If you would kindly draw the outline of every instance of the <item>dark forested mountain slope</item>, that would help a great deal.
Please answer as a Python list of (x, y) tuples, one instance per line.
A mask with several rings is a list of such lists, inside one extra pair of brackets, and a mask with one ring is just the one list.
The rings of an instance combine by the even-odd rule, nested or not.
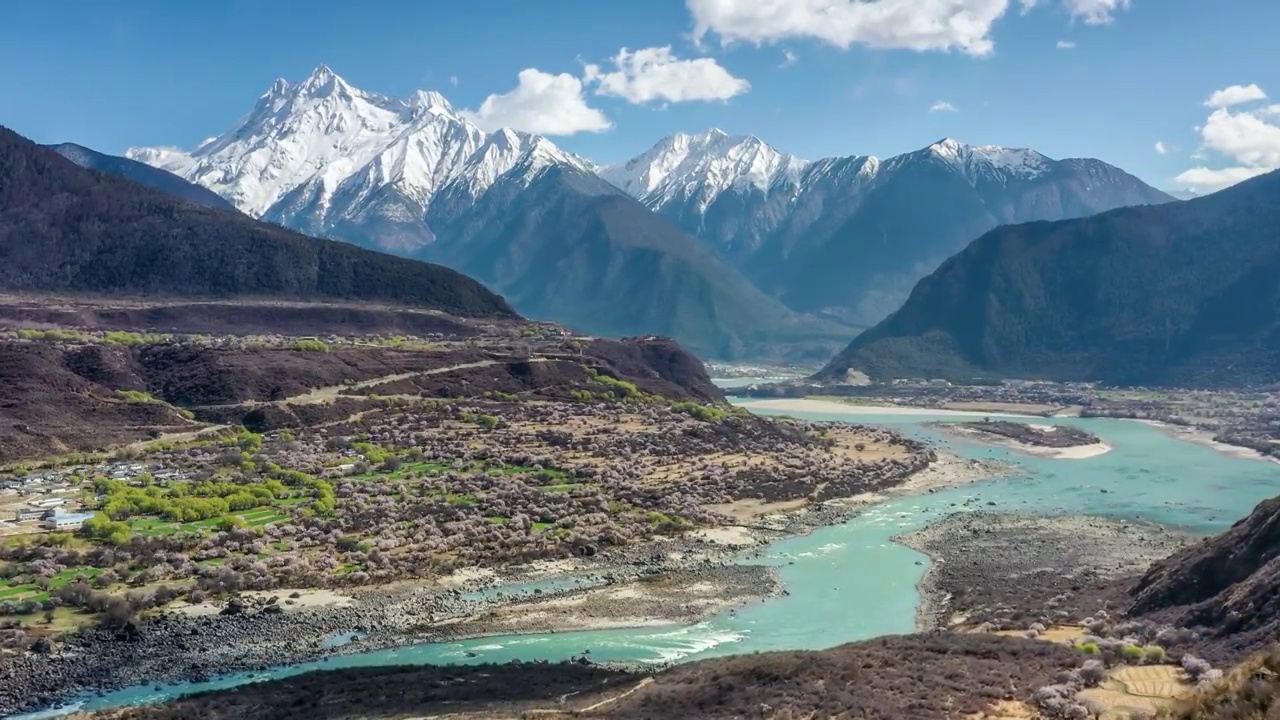
[(836, 381), (855, 369), (876, 378), (996, 376), (1191, 386), (1221, 386), (1269, 383), (1280, 379), (1280, 219), (1280, 173), (1272, 173), (1203, 198), (1178, 203), (1122, 209), (1082, 219), (1001, 227), (983, 236), (918, 283), (903, 307), (877, 326), (858, 337), (818, 375)]
[(493, 285), (526, 315), (562, 322), (585, 332), (616, 336), (654, 334), (670, 336), (700, 355), (723, 358), (768, 356), (783, 353), (812, 356), (830, 345), (840, 326), (795, 314), (757, 289), (738, 272), (674, 226), (595, 175), (566, 165), (552, 165), (536, 171), (510, 173), (474, 201), (465, 194), (454, 197), (449, 189), (436, 198), (426, 217), (439, 239), (418, 252), (420, 256), (455, 267)]
[[(972, 158), (978, 148), (943, 143), (885, 162), (844, 222), (830, 225), (825, 235), (806, 222), (792, 219), (747, 271), (764, 289), (776, 292), (795, 309), (846, 308), (851, 320), (874, 324), (901, 305), (914, 283), (972, 240), (1000, 225), (1040, 220), (1056, 220), (1086, 216), (1124, 206), (1163, 203), (1171, 199), (1119, 169), (1096, 160), (1050, 160), (1030, 151), (1018, 151), (1035, 158), (1035, 169), (998, 167)], [(825, 211), (839, 216), (842, 211), (834, 206)]]
[(251, 219), (239, 213), (183, 202), (166, 193), (107, 174), (89, 171), (5, 128), (0, 128), (0, 288), (25, 290), (190, 296), (252, 296), (370, 300), (432, 308), (468, 317), (515, 317), (505, 300), (468, 277), (447, 268), (381, 254), (342, 243), (314, 239)]
[(74, 143), (47, 146), (69, 160), (84, 168), (118, 175), (132, 181), (170, 194), (182, 199), (211, 207), (232, 210), (235, 206), (211, 190), (187, 181), (173, 173), (127, 158), (108, 155)]

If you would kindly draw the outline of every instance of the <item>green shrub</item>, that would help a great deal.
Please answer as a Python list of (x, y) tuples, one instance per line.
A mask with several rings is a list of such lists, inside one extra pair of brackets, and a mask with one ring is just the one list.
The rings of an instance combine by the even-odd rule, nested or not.
[(1166, 652), (1163, 647), (1156, 645), (1153, 645), (1143, 648), (1143, 652), (1144, 660), (1150, 664), (1159, 664), (1165, 662), (1166, 658)]
[(1088, 655), (1095, 656), (1101, 655), (1101, 651), (1097, 643), (1091, 642), (1079, 644), (1078, 649), (1082, 652)]
[(226, 532), (234, 529), (246, 527), (246, 523), (242, 517), (235, 516), (224, 517), (217, 521), (216, 528), (221, 531)]
[(163, 401), (148, 393), (143, 391), (125, 390), (116, 390), (115, 394), (129, 403), (134, 404), (165, 404)]
[(298, 351), (313, 352), (329, 352), (331, 348), (325, 343), (315, 339), (304, 339), (296, 341), (294, 346)]
[(126, 523), (113, 520), (105, 514), (99, 513), (86, 520), (78, 532), (83, 537), (94, 539), (113, 545), (121, 545), (128, 541), (133, 530)]
[(48, 330), (20, 329), (17, 332), (19, 338), (31, 340), (41, 340), (70, 342), (83, 341), (89, 339), (86, 335), (80, 332), (73, 330), (52, 329)]
[(113, 344), (129, 346), (133, 346), (147, 344), (154, 344), (165, 340), (166, 336), (154, 334), (149, 334), (121, 331), (108, 331), (104, 337), (104, 342), (108, 344)]
[(722, 420), (729, 414), (725, 409), (713, 406), (701, 405), (697, 403), (686, 401), (674, 402), (671, 407), (675, 411), (684, 413), (703, 421), (708, 422), (716, 422)]
[(1127, 663), (1134, 664), (1140, 663), (1144, 657), (1144, 651), (1142, 647), (1135, 645), (1127, 644), (1122, 646), (1120, 654), (1123, 661)]

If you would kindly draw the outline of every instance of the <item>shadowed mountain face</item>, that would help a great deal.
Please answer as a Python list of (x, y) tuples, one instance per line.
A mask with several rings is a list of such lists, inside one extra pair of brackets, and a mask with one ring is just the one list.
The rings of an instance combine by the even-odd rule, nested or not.
[(482, 131), (438, 93), (420, 92), (402, 100), (360, 90), (322, 66), (299, 84), (278, 80), (235, 128), (186, 152), (165, 148), (134, 148), (127, 155), (212, 189), (250, 215), (304, 232), (409, 257), (440, 262), (476, 277), (510, 298), (520, 313), (604, 336), (667, 334), (700, 354), (722, 358), (784, 354), (815, 360), (830, 356), (845, 340), (850, 330), (831, 322), (798, 316), (680, 229), (595, 175), (591, 162), (561, 150), (545, 138), (513, 130)]
[(715, 130), (699, 135), (675, 134), (625, 165), (603, 169), (601, 174), (741, 269), (753, 282), (797, 311), (827, 313), (857, 325), (875, 323), (900, 306), (913, 284), (973, 239), (1002, 224), (1081, 217), (1125, 206), (1164, 203), (1173, 199), (1113, 166), (1091, 159), (1054, 160), (1032, 150), (969, 145), (947, 138), (918, 151), (885, 160), (862, 156), (829, 158), (809, 163), (776, 150), (754, 137), (731, 136)]
[(212, 191), (183, 179), (174, 174), (128, 158), (107, 155), (73, 143), (62, 143), (48, 147), (83, 168), (114, 174), (135, 182), (173, 195), (181, 199), (219, 209), (234, 210), (234, 205)]
[(443, 267), (394, 257), (335, 242), (319, 240), (250, 219), (240, 213), (200, 206), (113, 175), (85, 170), (55, 152), (0, 127), (0, 287), (19, 290), (224, 297), (231, 296), (366, 300), (429, 308), (467, 317), (517, 317), (504, 300), (465, 275)]
[(538, 172), (530, 181), (519, 176), (493, 185), (479, 203), (444, 195), (437, 198), (427, 218), (442, 240), (425, 248), (420, 255), (487, 280), (527, 315), (555, 320), (587, 332), (615, 336), (655, 334), (673, 337), (700, 355), (719, 358), (755, 357), (786, 353), (814, 358), (840, 329), (834, 325), (792, 313), (678, 229), (591, 173), (558, 165)]
[(1088, 218), (1002, 227), (979, 238), (919, 283), (901, 309), (856, 339), (818, 375), (825, 380), (840, 380), (852, 369), (877, 379), (1007, 377), (1097, 381), (1124, 384), (1212, 387), (1273, 383), (1280, 378), (1280, 256), (1280, 174), (1274, 172), (1204, 198), (1177, 203), (1121, 209)]

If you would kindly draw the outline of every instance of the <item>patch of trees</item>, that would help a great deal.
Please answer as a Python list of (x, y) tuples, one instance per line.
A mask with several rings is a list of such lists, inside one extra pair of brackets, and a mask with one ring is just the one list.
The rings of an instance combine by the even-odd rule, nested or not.
[(99, 484), (98, 491), (107, 491), (101, 504), (102, 513), (112, 520), (118, 521), (141, 516), (158, 516), (172, 522), (195, 522), (219, 517), (232, 513), (270, 505), (279, 497), (287, 497), (288, 491), (279, 481), (269, 480), (261, 483), (245, 484), (214, 482), (186, 483), (173, 483), (166, 487), (153, 486), (143, 488), (133, 487), (119, 481), (107, 481)]

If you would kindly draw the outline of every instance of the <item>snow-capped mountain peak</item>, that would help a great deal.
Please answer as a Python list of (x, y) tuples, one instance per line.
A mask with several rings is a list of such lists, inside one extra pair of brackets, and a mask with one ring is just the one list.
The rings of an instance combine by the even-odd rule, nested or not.
[(313, 96), (324, 96), (336, 92), (351, 92), (351, 88), (342, 78), (338, 76), (326, 65), (322, 64), (313, 71), (308, 78), (298, 84), (297, 89), (298, 93)]
[(972, 181), (983, 175), (994, 176), (1004, 181), (1012, 179), (1031, 179), (1044, 174), (1052, 164), (1052, 160), (1036, 151), (1022, 148), (1008, 148), (992, 145), (970, 145), (951, 138), (945, 138), (928, 146), (924, 151), (946, 162)]
[(446, 98), (438, 92), (432, 91), (416, 90), (409, 101), (411, 107), (429, 110), (438, 110), (442, 112), (452, 114), (455, 112), (452, 106)]
[(677, 133), (664, 138), (648, 151), (623, 165), (600, 168), (599, 173), (603, 178), (651, 206), (660, 205), (677, 197), (697, 197), (697, 204), (704, 210), (721, 194), (730, 189), (752, 189), (766, 193), (780, 182), (797, 180), (807, 163), (792, 155), (778, 151), (754, 136), (734, 136), (715, 127), (701, 134)]
[(230, 130), (185, 153), (171, 148), (138, 148), (127, 151), (126, 156), (162, 168), (216, 191), (248, 214), (275, 219), (287, 216), (293, 224), (319, 234), (367, 210), (369, 202), (379, 202), (387, 189), (417, 205), (419, 214), (449, 183), (459, 183), (474, 197), (515, 168), (531, 172), (554, 162), (589, 170), (589, 163), (561, 150), (543, 138), (503, 129), (488, 135), (465, 118), (439, 92), (420, 90), (403, 100), (357, 89), (326, 65), (321, 65), (299, 83), (277, 79), (259, 99), (252, 111)]

